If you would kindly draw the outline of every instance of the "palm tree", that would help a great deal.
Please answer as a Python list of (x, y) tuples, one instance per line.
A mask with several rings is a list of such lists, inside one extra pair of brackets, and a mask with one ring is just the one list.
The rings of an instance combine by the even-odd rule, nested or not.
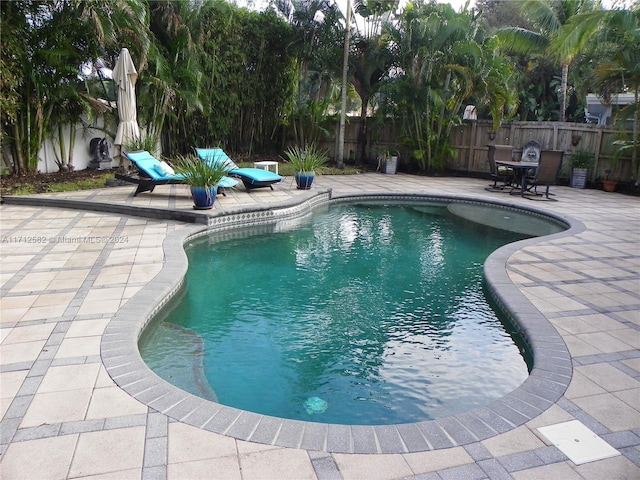
[(594, 76), (591, 86), (608, 102), (614, 94), (629, 92), (634, 95), (634, 103), (623, 108), (618, 114), (621, 125), (625, 124), (626, 119), (632, 119), (632, 138), (619, 140), (615, 143), (618, 148), (617, 156), (627, 152), (631, 154), (632, 164), (636, 179), (640, 178), (638, 155), (640, 148), (640, 48), (640, 7), (633, 10), (622, 10), (596, 11), (576, 16), (558, 32), (553, 47), (561, 56), (573, 51), (588, 52), (594, 67)]
[(411, 3), (404, 11), (397, 26), (388, 29), (397, 63), (397, 72), (385, 85), (383, 99), (385, 104), (379, 113), (384, 116), (389, 112), (402, 122), (403, 142), (410, 150), (410, 156), (417, 164), (420, 169), (438, 169), (443, 167), (448, 156), (453, 152), (449, 144), (449, 134), (453, 126), (460, 121), (460, 111), (463, 101), (472, 94), (474, 87), (474, 71), (481, 56), (479, 45), (475, 39), (475, 18), (467, 12), (457, 14), (450, 5)]
[(389, 36), (383, 33), (383, 24), (387, 22), (390, 14), (398, 5), (398, 0), (359, 0), (355, 5), (355, 11), (364, 21), (362, 30), (356, 22), (356, 25), (349, 62), (353, 84), (361, 100), (360, 117), (356, 163), (366, 160), (368, 107), (372, 96), (388, 73), (393, 63), (393, 57), (388, 44)]
[(482, 45), (483, 62), (475, 70), (475, 88), (474, 95), (478, 100), (479, 104), (488, 109), (492, 122), (492, 132), (496, 133), (503, 121), (510, 119), (517, 113), (519, 105), (516, 79), (517, 74), (512, 61), (500, 54), (499, 43), (497, 37), (489, 37)]
[[(572, 17), (586, 12), (590, 12), (596, 9), (598, 4), (595, 0), (520, 0), (522, 4), (521, 11), (536, 25), (536, 30), (530, 30), (518, 27), (511, 27), (500, 29), (499, 34), (504, 41), (506, 46), (513, 51), (525, 54), (534, 53), (544, 53), (552, 43), (554, 37), (562, 26), (567, 24)], [(565, 49), (559, 59), (562, 67), (560, 93), (560, 121), (566, 121), (567, 96), (569, 68), (572, 61), (578, 51)]]
[[(3, 36), (3, 54), (6, 48), (11, 48), (9, 83), (6, 96), (3, 89), (3, 103), (10, 106), (9, 110), (2, 114), (4, 135), (10, 144), (16, 173), (34, 171), (38, 163), (38, 153), (45, 139), (64, 126), (75, 122), (80, 114), (87, 111), (94, 104), (85, 84), (79, 80), (83, 67), (94, 63), (108, 54), (110, 48), (113, 52), (124, 34), (136, 35), (138, 43), (142, 43), (144, 27), (137, 24), (137, 13), (145, 10), (143, 3), (138, 0), (61, 0), (57, 2), (26, 1), (20, 2), (1, 2), (1, 18), (3, 34), (11, 39), (6, 47)], [(63, 168), (70, 158), (64, 147), (59, 152), (59, 162)]]
[(276, 7), (282, 16), (286, 17), (293, 29), (295, 38), (291, 45), (297, 60), (298, 74), (298, 81), (287, 119), (293, 128), (296, 144), (301, 145), (318, 142), (329, 133), (326, 123), (330, 106), (336, 102), (340, 81), (344, 39), (343, 16), (337, 5), (329, 0), (287, 0), (276, 2)]

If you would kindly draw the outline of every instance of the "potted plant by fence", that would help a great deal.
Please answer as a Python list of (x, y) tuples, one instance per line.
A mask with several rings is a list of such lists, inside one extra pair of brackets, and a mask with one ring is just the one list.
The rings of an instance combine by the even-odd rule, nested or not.
[(395, 174), (397, 169), (398, 157), (398, 152), (395, 150), (386, 150), (384, 156), (384, 169), (383, 173), (388, 174)]
[(605, 177), (602, 181), (603, 187), (604, 190), (608, 192), (614, 192), (616, 188), (617, 184), (617, 180), (613, 179), (609, 179), (610, 174), (611, 176), (612, 171), (611, 169), (607, 169), (604, 171)]
[(585, 188), (586, 182), (588, 175), (588, 170), (593, 167), (595, 160), (595, 156), (591, 151), (583, 149), (577, 149), (572, 152), (570, 159), (571, 170), (570, 185), (573, 188)]
[(219, 162), (204, 162), (194, 155), (180, 156), (173, 164), (176, 173), (182, 176), (184, 183), (190, 186), (191, 193), (195, 209), (211, 209), (215, 201), (218, 185), (221, 180), (230, 171), (230, 166), (225, 163)]
[(296, 171), (295, 176), (297, 187), (299, 189), (310, 189), (314, 181), (316, 170), (324, 164), (328, 159), (326, 153), (321, 151), (313, 144), (309, 144), (303, 149), (297, 146), (292, 146), (284, 152), (286, 161), (290, 162)]

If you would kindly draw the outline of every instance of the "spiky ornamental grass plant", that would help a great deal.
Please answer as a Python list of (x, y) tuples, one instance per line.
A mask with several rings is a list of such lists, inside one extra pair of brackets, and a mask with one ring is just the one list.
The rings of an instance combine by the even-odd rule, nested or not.
[(217, 185), (223, 177), (227, 175), (231, 168), (229, 164), (220, 162), (207, 162), (203, 161), (194, 155), (189, 155), (185, 156), (178, 156), (173, 163), (174, 170), (184, 178), (184, 182), (191, 186), (200, 187), (213, 187)]
[(306, 145), (303, 149), (296, 145), (288, 148), (284, 153), (286, 158), (284, 159), (291, 163), (297, 172), (313, 172), (327, 162), (328, 158), (326, 152), (319, 150), (313, 143)]

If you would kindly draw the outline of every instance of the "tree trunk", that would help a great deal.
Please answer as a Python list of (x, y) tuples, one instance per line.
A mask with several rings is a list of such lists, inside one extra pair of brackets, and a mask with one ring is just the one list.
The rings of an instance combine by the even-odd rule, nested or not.
[(560, 121), (565, 123), (566, 119), (567, 95), (568, 83), (568, 79), (569, 63), (564, 63), (562, 67), (561, 91), (560, 94)]
[(341, 102), (340, 121), (338, 139), (337, 165), (339, 169), (344, 169), (344, 146), (345, 124), (346, 120), (347, 86), (349, 44), (350, 30), (351, 4), (351, 0), (347, 0), (347, 5), (345, 31), (345, 43), (344, 48), (341, 93)]
[(358, 152), (356, 156), (356, 165), (358, 165), (366, 163), (367, 157), (367, 138), (368, 134), (367, 123), (367, 109), (369, 97), (361, 97), (362, 105), (361, 104), (360, 123), (359, 130), (357, 140), (357, 148)]

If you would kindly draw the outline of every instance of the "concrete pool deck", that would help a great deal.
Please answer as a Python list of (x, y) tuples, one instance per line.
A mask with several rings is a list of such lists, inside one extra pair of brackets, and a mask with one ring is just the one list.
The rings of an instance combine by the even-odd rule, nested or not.
[[(552, 187), (554, 202), (485, 191), (487, 180), (371, 174), (349, 176), (320, 176), (313, 192), (298, 191), (289, 177), (273, 190), (236, 191), (219, 198), (215, 210), (195, 218), (184, 186), (163, 186), (134, 198), (132, 185), (81, 192), (37, 196), (21, 200), (35, 205), (7, 204), (0, 206), (2, 238), (0, 254), (2, 278), (0, 384), (2, 414), (0, 478), (6, 479), (75, 478), (368, 479), (502, 479), (616, 479), (640, 477), (640, 199), (599, 191)], [(586, 227), (575, 234), (538, 240), (509, 254), (506, 273), (530, 306), (553, 325), (567, 346), (573, 368), (569, 385), (558, 400), (521, 425), (475, 439), (447, 438), (448, 446), (423, 452), (382, 454), (329, 453), (320, 449), (288, 448), (241, 440), (175, 420), (119, 387), (110, 375), (114, 373), (101, 351), (109, 323), (137, 302), (154, 279), (167, 274), (166, 239), (186, 237), (204, 226), (166, 218), (165, 212), (178, 212), (180, 220), (212, 222), (221, 215), (268, 209), (294, 203), (317, 190), (332, 189), (333, 195), (404, 194), (446, 195), (520, 205), (579, 221)], [(617, 456), (576, 465), (537, 429), (577, 420), (614, 448)], [(46, 202), (64, 209), (36, 206)]]

